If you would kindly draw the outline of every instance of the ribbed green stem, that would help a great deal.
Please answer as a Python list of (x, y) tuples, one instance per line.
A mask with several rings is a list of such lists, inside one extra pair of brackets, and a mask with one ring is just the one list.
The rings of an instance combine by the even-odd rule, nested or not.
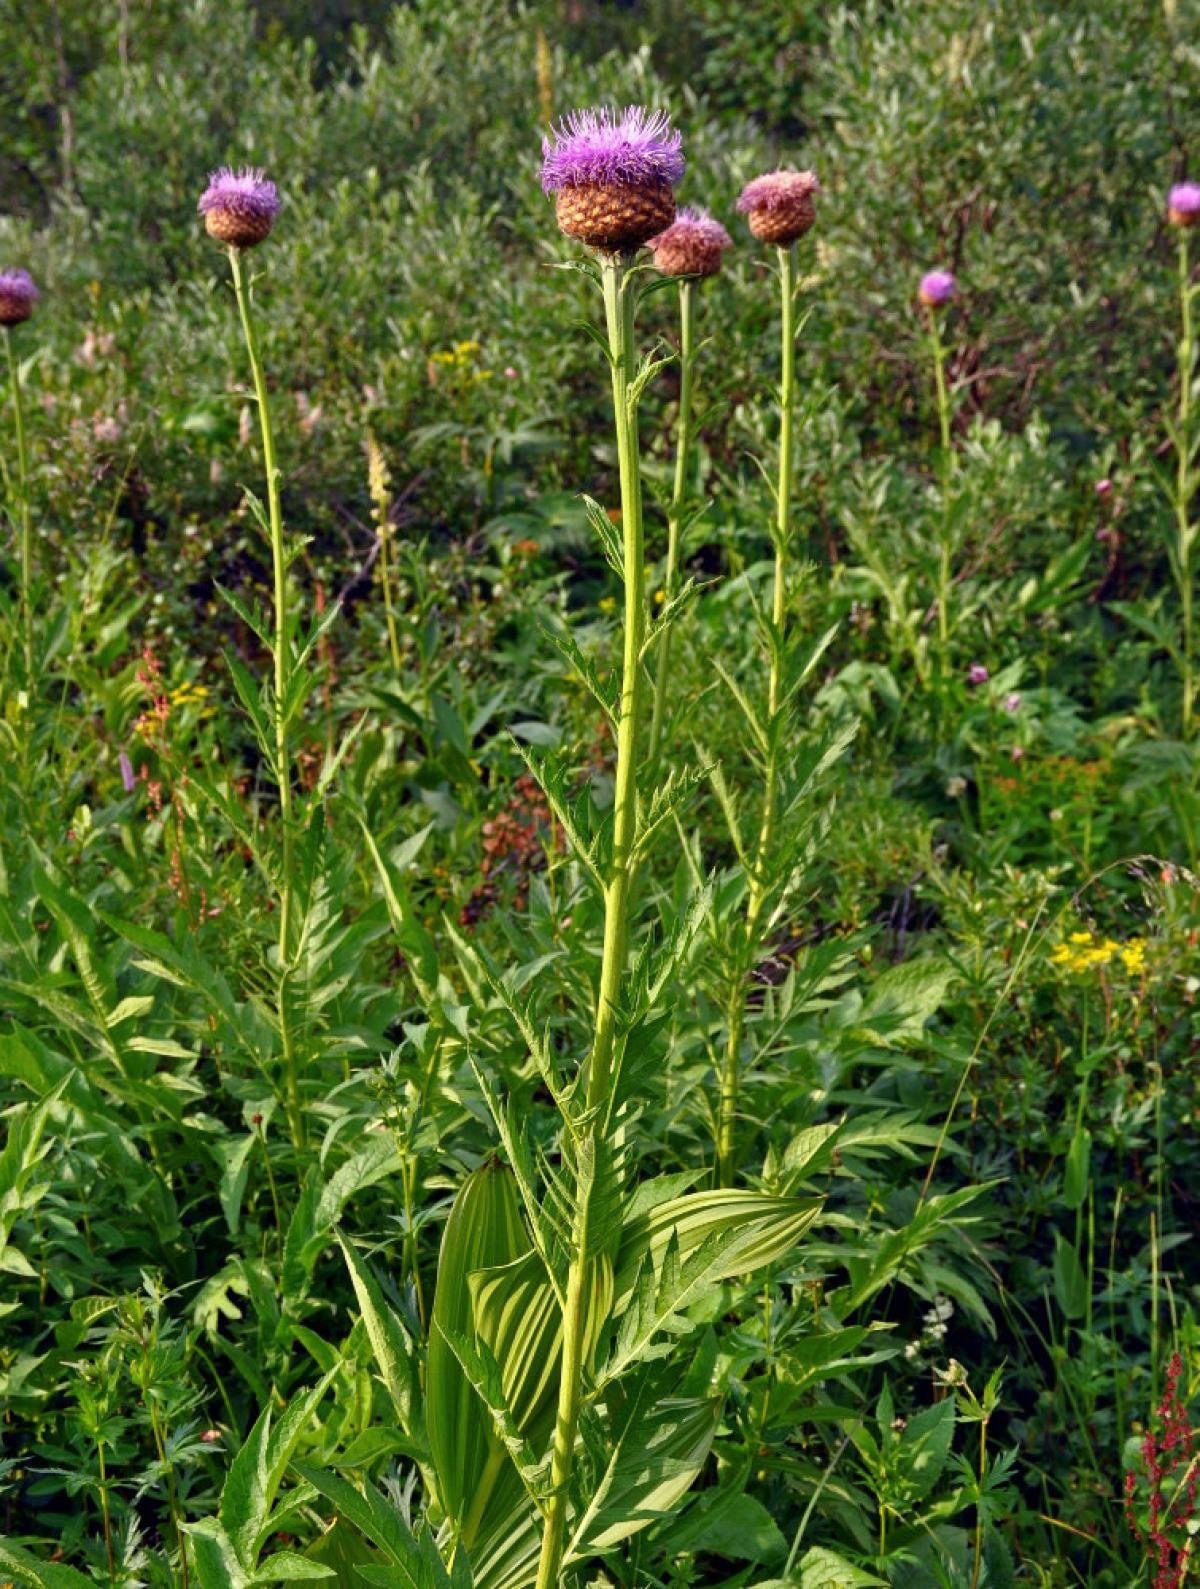
[[(680, 325), (680, 391), (676, 435), (676, 456), (672, 496), (668, 518), (668, 534), (663, 586), (664, 602), (670, 602), (677, 592), (679, 575), (680, 538), (688, 490), (692, 436), (692, 416), (695, 358), (695, 283), (686, 279), (679, 283)], [(648, 757), (651, 767), (657, 764), (663, 724), (674, 626), (668, 626), (659, 643), (659, 655), (655, 679)]]
[(642, 509), (636, 413), (630, 407), (629, 394), (635, 372), (632, 287), (626, 259), (606, 256), (601, 265), (612, 372), (612, 388), (619, 466), (624, 568), (624, 636), (622, 686), (617, 733), (617, 760), (614, 793), (612, 855), (605, 889), (605, 927), (596, 1024), (588, 1077), (588, 1104), (593, 1107), (608, 1097), (615, 1035), (617, 999), (625, 966), (628, 934), (628, 911), (637, 810), (637, 734), (642, 711), (642, 651), (646, 630), (646, 611)]
[(6, 327), (5, 341), (12, 396), (17, 453), (18, 517), (20, 567), (20, 601), (26, 687), (32, 690), (33, 682), (32, 540), (31, 517), (29, 495), (28, 458), (20, 375), (13, 342), (14, 332), (12, 327)]
[[(628, 915), (637, 814), (637, 737), (642, 708), (642, 651), (646, 630), (642, 509), (636, 410), (630, 396), (635, 370), (633, 317), (634, 295), (627, 258), (601, 257), (601, 270), (612, 372), (612, 387), (620, 482), (625, 598), (622, 694), (618, 719), (612, 850), (605, 890), (605, 925), (595, 1031), (589, 1064), (587, 1102), (602, 1123), (611, 1090), (617, 1004), (628, 947)], [(582, 1388), (587, 1284), (591, 1262), (588, 1196), (583, 1195), (577, 1211), (564, 1307), (563, 1344), (556, 1423), (551, 1460), (551, 1489), (535, 1589), (558, 1589), (563, 1557)]]
[(720, 1078), (717, 1129), (717, 1177), (719, 1186), (730, 1187), (736, 1172), (736, 1121), (740, 1082), (741, 1045), (745, 1018), (745, 981), (757, 948), (761, 920), (768, 890), (778, 802), (780, 735), (777, 720), (782, 707), (786, 642), (788, 553), (790, 549), (794, 440), (795, 377), (795, 248), (779, 248), (780, 279), (782, 300), (781, 342), (780, 421), (776, 516), (773, 535), (775, 556), (772, 601), (772, 625), (768, 685), (767, 745), (760, 824), (750, 862), (743, 954), (735, 970), (727, 1018), (726, 1043)]
[(1189, 522), (1191, 459), (1193, 446), (1191, 397), (1196, 354), (1192, 308), (1192, 295), (1187, 227), (1179, 227), (1179, 260), (1181, 315), (1177, 480), (1176, 484), (1177, 554), (1182, 626), (1182, 702), (1181, 733), (1185, 740), (1191, 737), (1194, 727), (1193, 701), (1194, 691), (1194, 603), (1192, 555), (1194, 535)]
[(272, 552), (274, 595), (274, 705), (275, 755), (280, 804), (281, 840), (279, 935), (280, 977), (278, 1011), (290, 1133), (297, 1149), (304, 1143), (304, 1122), (300, 1106), (296, 1062), (287, 1009), (287, 988), (293, 949), (293, 802), (286, 704), (291, 681), (291, 627), (289, 613), (289, 587), (280, 496), (280, 482), (265, 378), (251, 311), (249, 287), (244, 274), (241, 250), (231, 246), (228, 251), (237, 301), (254, 384), (266, 474), (268, 519)]
[(939, 665), (943, 679), (949, 675), (949, 606), (952, 574), (949, 529), (949, 499), (952, 453), (950, 400), (945, 370), (945, 349), (935, 308), (926, 306), (939, 424), (941, 450), (942, 522), (939, 555), (937, 606)]

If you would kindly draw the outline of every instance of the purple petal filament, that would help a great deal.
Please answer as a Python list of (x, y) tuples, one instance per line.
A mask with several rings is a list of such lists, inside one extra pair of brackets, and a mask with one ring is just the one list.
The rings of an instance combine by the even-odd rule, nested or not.
[(280, 210), (281, 202), (274, 182), (266, 178), (264, 171), (258, 168), (244, 167), (237, 171), (224, 166), (210, 174), (208, 184), (197, 205), (199, 212), (205, 214), (215, 210), (228, 209), (272, 222)]
[(642, 107), (631, 106), (618, 113), (607, 108), (571, 112), (543, 141), (542, 187), (549, 194), (565, 188), (587, 185), (606, 186), (675, 186), (685, 172), (681, 133), (672, 127), (665, 111), (649, 112)]
[(921, 279), (918, 295), (922, 303), (931, 306), (941, 306), (948, 302), (956, 295), (957, 283), (953, 273), (945, 270), (935, 270), (925, 274)]
[(740, 213), (747, 214), (757, 210), (774, 210), (792, 207), (805, 197), (820, 191), (820, 183), (814, 171), (781, 170), (759, 175), (745, 185), (737, 201), (736, 208)]

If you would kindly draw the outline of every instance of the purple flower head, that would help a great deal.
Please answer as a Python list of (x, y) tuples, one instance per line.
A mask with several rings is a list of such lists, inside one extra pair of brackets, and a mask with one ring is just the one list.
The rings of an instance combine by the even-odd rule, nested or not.
[(1003, 702), (1003, 710), (1010, 715), (1019, 711), (1022, 703), (1022, 698), (1020, 694), (1016, 692), (1011, 692), (1005, 698)]
[(957, 282), (953, 273), (945, 270), (935, 270), (925, 274), (921, 279), (918, 290), (918, 296), (921, 303), (927, 307), (939, 307), (945, 305), (957, 294)]
[(125, 793), (132, 793), (136, 787), (137, 782), (132, 763), (126, 751), (122, 750), (119, 754), (118, 761), (122, 784)]
[(1168, 217), (1172, 224), (1179, 226), (1191, 226), (1200, 221), (1200, 184), (1193, 182), (1185, 182), (1172, 186), (1168, 196)]
[(727, 230), (706, 211), (683, 207), (678, 211), (672, 224), (657, 236), (650, 239), (649, 246), (654, 254), (656, 267), (664, 274), (678, 276), (685, 275), (710, 276), (720, 270), (722, 252), (733, 245)]
[(1096, 495), (1102, 498), (1106, 498), (1112, 494), (1113, 486), (1112, 480), (1106, 477), (1097, 481), (1094, 488)]
[(0, 271), (0, 325), (12, 326), (29, 319), (38, 300), (39, 292), (32, 278), (26, 270), (17, 268)]
[(751, 233), (761, 241), (787, 248), (808, 232), (816, 221), (814, 196), (820, 191), (820, 182), (814, 172), (780, 169), (757, 177), (746, 184), (737, 201), (737, 211), (747, 215)]
[(650, 112), (639, 106), (630, 106), (619, 113), (609, 108), (571, 112), (543, 141), (542, 187), (548, 195), (578, 186), (674, 187), (682, 177), (685, 165), (680, 131), (672, 128), (668, 115), (663, 111)]
[(973, 686), (978, 686), (986, 683), (990, 676), (988, 668), (983, 663), (973, 663), (968, 670), (968, 683)]
[(198, 210), (205, 218), (206, 228), (214, 238), (231, 246), (242, 248), (251, 247), (260, 242), (270, 233), (281, 205), (275, 183), (267, 178), (261, 169), (245, 167), (237, 171), (225, 166), (210, 174), (208, 185), (198, 202)]
[(792, 208), (801, 200), (820, 191), (821, 186), (815, 172), (781, 169), (755, 177), (744, 186), (736, 204), (739, 213), (748, 214), (761, 210), (772, 211)]

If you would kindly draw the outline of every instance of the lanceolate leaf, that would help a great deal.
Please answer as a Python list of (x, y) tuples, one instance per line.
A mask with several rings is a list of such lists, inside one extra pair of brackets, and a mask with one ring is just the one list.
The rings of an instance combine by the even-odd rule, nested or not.
[(669, 1513), (689, 1489), (707, 1458), (720, 1416), (721, 1399), (661, 1398), (659, 1382), (647, 1375), (622, 1423), (614, 1429), (615, 1442), (611, 1457), (590, 1504), (574, 1529), (566, 1558), (568, 1564), (608, 1548)]
[(389, 1306), (371, 1272), (344, 1238), (338, 1238), (354, 1288), (360, 1311), (380, 1376), (391, 1400), (398, 1424), (405, 1434), (424, 1443), (424, 1425), (415, 1347), (404, 1325)]

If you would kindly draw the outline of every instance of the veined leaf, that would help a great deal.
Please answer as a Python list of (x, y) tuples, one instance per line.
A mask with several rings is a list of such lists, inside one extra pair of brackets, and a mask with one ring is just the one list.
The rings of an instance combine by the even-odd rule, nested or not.
[(708, 1455), (720, 1417), (722, 1399), (661, 1398), (656, 1380), (647, 1375), (620, 1425), (613, 1430), (615, 1438), (611, 1458), (589, 1505), (574, 1529), (565, 1559), (567, 1565), (607, 1549), (671, 1512), (693, 1483)]
[(625, 1224), (615, 1268), (615, 1314), (619, 1314), (628, 1303), (644, 1258), (649, 1255), (656, 1270), (674, 1236), (683, 1263), (715, 1233), (754, 1232), (754, 1238), (730, 1248), (726, 1265), (717, 1267), (709, 1278), (716, 1280), (743, 1274), (781, 1258), (792, 1249), (817, 1216), (821, 1202), (741, 1190), (712, 1190), (686, 1194), (661, 1202)]
[(471, 1337), (474, 1329), (469, 1277), (473, 1272), (511, 1262), (531, 1251), (531, 1242), (522, 1220), (514, 1176), (501, 1162), (492, 1157), (468, 1176), (457, 1194), (442, 1237), (426, 1362), (426, 1416), (429, 1442), (442, 1505), (470, 1549), (487, 1504), (488, 1494), (508, 1469), (519, 1482), (493, 1426), (491, 1414), (466, 1375), (450, 1343), (452, 1337)]

